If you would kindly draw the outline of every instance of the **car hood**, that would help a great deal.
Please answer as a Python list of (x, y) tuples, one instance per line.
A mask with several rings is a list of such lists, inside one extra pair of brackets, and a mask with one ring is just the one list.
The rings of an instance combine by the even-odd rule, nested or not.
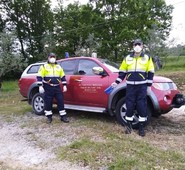
[(157, 83), (158, 82), (174, 82), (172, 80), (166, 77), (158, 76), (154, 76), (153, 81), (153, 82)]

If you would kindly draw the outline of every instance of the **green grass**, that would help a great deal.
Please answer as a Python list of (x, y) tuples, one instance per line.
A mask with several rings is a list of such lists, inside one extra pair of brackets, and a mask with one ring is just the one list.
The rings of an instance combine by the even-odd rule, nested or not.
[[(66, 159), (71, 162), (74, 162), (81, 165), (91, 167), (91, 169), (98, 169), (101, 167), (105, 167), (109, 170), (119, 170), (136, 169), (140, 170), (157, 169), (183, 169), (184, 167), (185, 156), (184, 152), (171, 150), (163, 150), (151, 144), (143, 139), (135, 138), (132, 135), (128, 137), (122, 133), (117, 132), (118, 133), (117, 138), (112, 131), (114, 137), (108, 138), (107, 139), (105, 135), (103, 141), (95, 141), (85, 136), (73, 142), (69, 146), (60, 147), (58, 150), (58, 156), (60, 160)], [(93, 138), (93, 136), (90, 137)]]
[(31, 110), (31, 107), (26, 103), (28, 102), (22, 102), (21, 100), (23, 99), (19, 92), (18, 87), (18, 81), (16, 80), (12, 81), (4, 81), (2, 85), (2, 87), (0, 91), (0, 104), (1, 102), (0, 109), (0, 114), (9, 115), (22, 115), (26, 112)]
[(1, 92), (4, 92), (2, 93), (7, 92), (12, 92), (16, 90), (18, 90), (18, 81), (17, 80), (13, 80), (11, 81), (5, 81), (2, 83), (2, 87)]
[(159, 70), (156, 70), (155, 75), (158, 75), (167, 77), (171, 79), (175, 82), (177, 86), (180, 90), (184, 91), (183, 86), (184, 88), (185, 82), (185, 56), (169, 56), (164, 59), (162, 59), (163, 63), (163, 68)]
[(164, 72), (168, 71), (166, 72), (180, 71), (184, 71), (185, 65), (185, 56), (169, 56), (167, 57), (162, 59), (163, 63), (163, 69), (159, 70), (162, 72)]

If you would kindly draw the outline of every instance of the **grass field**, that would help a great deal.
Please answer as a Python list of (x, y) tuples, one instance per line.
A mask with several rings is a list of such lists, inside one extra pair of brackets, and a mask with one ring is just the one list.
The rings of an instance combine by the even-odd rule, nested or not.
[(163, 68), (159, 70), (156, 70), (155, 75), (159, 75), (167, 77), (173, 80), (176, 84), (179, 89), (185, 94), (185, 56), (169, 56), (167, 57), (162, 59), (163, 63)]
[(0, 114), (14, 114), (19, 115), (23, 114), (27, 111), (30, 111), (31, 107), (25, 102), (20, 101), (23, 99), (20, 94), (18, 88), (18, 81), (16, 80), (14, 81), (4, 81), (2, 87), (2, 89), (0, 91), (0, 104), (1, 102), (0, 109)]
[(167, 56), (169, 57), (162, 58), (163, 65), (163, 69), (159, 71), (162, 72), (167, 72), (180, 71), (184, 71), (185, 69), (185, 56)]
[[(55, 152), (59, 160), (66, 160), (84, 167), (88, 167), (92, 170), (185, 170), (185, 147), (184, 143), (185, 135), (185, 117), (183, 113), (176, 118), (174, 111), (171, 115), (165, 115), (158, 118), (154, 118), (151, 124), (147, 128), (147, 135), (143, 138), (138, 135), (136, 130), (130, 135), (124, 134), (124, 128), (118, 124), (114, 118), (108, 116), (95, 113), (88, 113), (80, 112), (76, 113), (73, 111), (68, 111), (69, 117), (72, 121), (64, 127), (68, 135), (75, 135), (74, 139), (69, 143), (56, 146)], [(3, 115), (4, 121), (13, 122), (15, 117), (22, 117), (27, 112), (31, 112), (31, 107), (25, 102), (21, 102), (22, 98), (19, 93), (18, 88), (17, 81), (5, 81), (0, 92), (0, 115)], [(185, 82), (184, 75), (185, 57), (179, 57), (178, 59), (170, 56), (164, 66), (164, 69), (156, 72), (157, 75), (164, 75), (171, 78), (184, 90), (182, 86)], [(32, 123), (34, 127), (37, 123), (38, 129), (40, 129), (45, 126), (45, 122), (30, 122), (29, 124), (22, 122), (19, 126), (23, 128), (30, 127), (30, 134), (31, 131)], [(58, 129), (62, 128), (60, 122), (55, 122), (52, 128), (54, 129)], [(64, 134), (57, 132), (52, 140), (56, 140)], [(42, 144), (41, 139), (37, 138), (37, 142)], [(43, 149), (48, 146), (44, 144), (40, 147)], [(50, 128), (46, 127), (49, 130), (53, 130)]]

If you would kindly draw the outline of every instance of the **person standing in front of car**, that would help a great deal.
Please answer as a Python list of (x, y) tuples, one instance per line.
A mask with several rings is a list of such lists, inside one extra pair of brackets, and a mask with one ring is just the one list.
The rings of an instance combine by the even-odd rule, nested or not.
[(145, 136), (144, 125), (147, 120), (147, 95), (151, 90), (151, 86), (153, 82), (154, 71), (154, 67), (153, 63), (152, 58), (147, 55), (142, 51), (143, 49), (143, 43), (140, 39), (136, 39), (133, 43), (133, 47), (134, 51), (130, 54), (125, 57), (119, 69), (119, 74), (117, 79), (111, 85), (112, 87), (116, 87), (126, 76), (127, 89), (126, 87), (126, 105), (127, 109), (125, 118), (127, 121), (127, 128), (125, 132), (126, 134), (130, 134), (132, 130), (132, 123), (134, 118), (133, 113), (135, 107), (139, 115), (139, 135), (141, 136)]
[(48, 123), (51, 123), (52, 121), (52, 106), (54, 97), (57, 101), (57, 104), (60, 116), (60, 120), (66, 123), (70, 122), (69, 121), (67, 117), (66, 112), (64, 108), (64, 103), (63, 94), (60, 88), (60, 82), (62, 82), (63, 86), (63, 92), (66, 92), (67, 90), (67, 84), (65, 76), (65, 74), (62, 68), (56, 61), (56, 56), (54, 53), (50, 53), (48, 56), (48, 62), (40, 67), (37, 78), (38, 83), (39, 87), (39, 93), (44, 93), (45, 109), (45, 114), (48, 119)]

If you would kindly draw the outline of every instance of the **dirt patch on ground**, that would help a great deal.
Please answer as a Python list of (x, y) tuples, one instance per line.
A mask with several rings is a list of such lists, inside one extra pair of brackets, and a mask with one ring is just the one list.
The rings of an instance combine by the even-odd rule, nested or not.
[(75, 131), (72, 127), (69, 131), (68, 125), (65, 126), (65, 124), (61, 125), (61, 129), (56, 129), (54, 125), (49, 125), (44, 122), (45, 120), (43, 116), (37, 116), (31, 113), (27, 113), (25, 116), (21, 117), (9, 116), (8, 119), (13, 119), (13, 122), (7, 122), (7, 117), (1, 115), (0, 122), (0, 169), (4, 170), (5, 169), (10, 170), (8, 169), (31, 170), (59, 170), (63, 169), (70, 170), (84, 170), (86, 169), (77, 165), (72, 165), (66, 161), (58, 161), (56, 155), (56, 147), (59, 146), (68, 144), (76, 138), (77, 138), (76, 134), (78, 134), (78, 127)]
[(177, 150), (177, 148), (182, 148), (184, 147), (185, 135), (185, 126), (184, 121), (185, 123), (185, 106), (182, 106), (182, 107), (178, 109), (174, 109), (170, 112), (167, 114), (161, 116), (161, 117), (153, 119), (150, 126), (149, 124), (148, 128), (147, 126), (149, 138), (148, 139), (149, 142), (159, 147), (161, 147), (161, 149), (168, 150), (169, 148), (172, 150)]

